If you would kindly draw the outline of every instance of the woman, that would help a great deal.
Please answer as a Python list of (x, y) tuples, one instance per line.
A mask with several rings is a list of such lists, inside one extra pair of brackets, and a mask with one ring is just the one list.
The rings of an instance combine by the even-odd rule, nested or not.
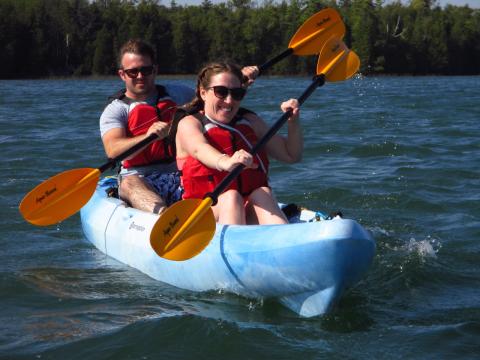
[(283, 224), (288, 221), (279, 207), (268, 184), (268, 156), (287, 163), (300, 161), (303, 148), (303, 139), (299, 119), (299, 109), (297, 100), (291, 99), (281, 104), (282, 111), (292, 110), (292, 115), (288, 121), (288, 138), (276, 134), (257, 155), (253, 156), (248, 151), (268, 130), (267, 124), (255, 114), (239, 106), (246, 92), (243, 73), (236, 65), (228, 63), (212, 63), (201, 70), (197, 80), (196, 97), (187, 107), (189, 115), (185, 117), (179, 122), (176, 136), (177, 164), (182, 173), (181, 179), (184, 190), (183, 198), (202, 198), (214, 189), (223, 178), (239, 164), (245, 165), (245, 169), (218, 198), (218, 202), (212, 208), (217, 222), (224, 224)]

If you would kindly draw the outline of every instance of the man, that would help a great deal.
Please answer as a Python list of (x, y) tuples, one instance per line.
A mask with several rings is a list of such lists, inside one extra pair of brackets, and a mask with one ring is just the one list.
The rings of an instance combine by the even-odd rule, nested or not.
[(153, 48), (141, 40), (129, 40), (120, 49), (118, 74), (125, 84), (125, 90), (117, 94), (104, 110), (100, 118), (100, 128), (103, 144), (108, 157), (112, 158), (124, 152), (152, 134), (156, 134), (158, 139), (124, 161), (119, 174), (119, 196), (133, 207), (149, 212), (161, 213), (172, 203), (180, 199), (180, 194), (178, 189), (179, 181), (172, 145), (168, 143), (167, 138), (175, 106), (184, 104), (193, 98), (194, 94), (193, 90), (186, 86), (178, 85), (156, 86), (155, 81), (157, 70), (155, 63), (155, 54)]
[[(118, 74), (125, 84), (125, 89), (114, 96), (112, 101), (105, 108), (100, 118), (100, 130), (105, 151), (109, 158), (113, 158), (129, 149), (152, 134), (156, 134), (159, 139), (123, 161), (119, 176), (119, 196), (133, 207), (142, 210), (160, 214), (173, 203), (181, 199), (181, 194), (179, 188), (180, 180), (175, 161), (174, 145), (168, 136), (175, 107), (186, 103), (195, 97), (194, 90), (182, 85), (171, 85), (161, 86), (154, 84), (157, 71), (154, 49), (142, 40), (134, 39), (126, 42), (120, 49)], [(242, 70), (251, 84), (259, 69), (250, 66)]]

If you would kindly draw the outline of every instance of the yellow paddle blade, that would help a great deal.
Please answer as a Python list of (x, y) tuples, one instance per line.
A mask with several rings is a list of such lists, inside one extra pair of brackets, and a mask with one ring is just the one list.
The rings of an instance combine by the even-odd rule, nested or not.
[(87, 168), (81, 168), (63, 172), (52, 177), (40, 184), (28, 193), (23, 199), (20, 204), (19, 209), (23, 217), (29, 222), (35, 225), (44, 226), (55, 224), (67, 218), (77, 212), (91, 197), (96, 188), (100, 173), (99, 169)]
[(324, 74), (327, 81), (332, 82), (346, 80), (355, 74), (358, 70), (360, 65), (360, 61), (356, 53), (347, 48), (341, 39), (336, 36), (332, 36), (325, 44), (320, 53), (317, 65), (317, 74)]
[(207, 198), (203, 200), (197, 199), (183, 200), (174, 204), (165, 211), (153, 227), (150, 237), (151, 246), (159, 256), (171, 260), (180, 261), (189, 259), (201, 252), (206, 247), (213, 237), (216, 226), (214, 215), (211, 209), (212, 199)]
[(341, 39), (345, 33), (345, 26), (340, 16), (337, 11), (331, 8), (327, 8), (313, 15), (300, 27), (292, 38), (289, 44), (289, 48), (293, 49), (295, 55), (308, 55), (315, 54), (319, 52), (323, 43), (328, 40), (329, 36), (335, 35)]

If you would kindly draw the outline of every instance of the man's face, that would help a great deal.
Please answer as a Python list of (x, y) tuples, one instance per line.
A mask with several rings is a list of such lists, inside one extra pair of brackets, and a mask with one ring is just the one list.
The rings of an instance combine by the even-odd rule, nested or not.
[(156, 66), (152, 63), (152, 59), (148, 56), (139, 55), (131, 53), (125, 53), (121, 60), (122, 68), (117, 72), (126, 85), (126, 96), (135, 100), (144, 100), (153, 94), (155, 90), (155, 84)]

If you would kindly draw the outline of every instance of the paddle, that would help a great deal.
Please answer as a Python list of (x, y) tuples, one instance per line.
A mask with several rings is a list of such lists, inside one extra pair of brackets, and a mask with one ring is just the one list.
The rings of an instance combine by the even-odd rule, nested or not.
[(129, 149), (97, 168), (82, 168), (69, 170), (56, 175), (44, 181), (28, 193), (23, 199), (20, 204), (19, 209), (22, 215), (26, 220), (35, 225), (44, 226), (55, 224), (69, 217), (77, 212), (92, 196), (96, 188), (101, 173), (115, 166), (115, 164), (123, 160), (157, 139), (157, 135), (152, 134)]
[[(167, 259), (180, 261), (189, 259), (203, 250), (211, 240), (215, 232), (216, 225), (211, 206), (215, 204), (218, 197), (239, 174), (244, 169), (244, 165), (239, 165), (226, 176), (217, 187), (202, 200), (198, 199), (183, 200), (174, 204), (166, 210), (157, 221), (152, 230), (150, 237), (151, 246), (158, 255)], [(357, 55), (346, 47), (339, 37), (334, 36), (327, 41), (320, 54), (315, 76), (312, 82), (298, 99), (300, 106), (313, 93), (316, 88), (323, 85), (326, 81), (339, 81), (348, 79), (358, 70), (360, 63)], [(291, 111), (286, 111), (250, 151), (252, 155), (256, 154), (275, 134), (283, 125), (291, 115)]]
[(259, 67), (259, 75), (270, 67), (284, 58), (292, 54), (299, 55), (315, 55), (319, 53), (325, 43), (333, 34), (342, 39), (345, 33), (345, 26), (340, 16), (337, 11), (331, 8), (326, 8), (314, 14), (302, 24), (290, 41), (288, 49), (279, 54), (266, 62)]
[[(155, 140), (157, 136), (151, 135), (133, 147), (96, 169), (92, 168), (84, 168), (69, 170), (52, 177), (37, 186), (24, 197), (19, 207), (22, 216), (30, 223), (41, 226), (48, 226), (59, 222), (76, 213), (92, 196), (101, 173), (114, 167), (116, 163), (121, 161)], [(345, 27), (338, 13), (333, 9), (325, 9), (310, 17), (297, 31), (291, 41), (287, 50), (259, 67), (260, 71), (264, 71), (274, 64), (292, 53), (299, 55), (317, 54), (329, 36), (335, 34), (341, 38), (345, 32)]]

